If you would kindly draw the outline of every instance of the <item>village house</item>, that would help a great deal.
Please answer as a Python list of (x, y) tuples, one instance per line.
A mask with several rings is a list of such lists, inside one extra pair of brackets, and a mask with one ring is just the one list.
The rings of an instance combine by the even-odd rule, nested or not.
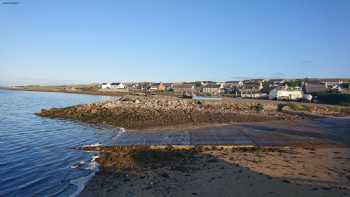
[(231, 94), (237, 97), (240, 91), (239, 87), (230, 86), (224, 85), (224, 87), (222, 91), (223, 91), (223, 94)]
[(279, 88), (275, 88), (269, 92), (269, 99), (274, 100), (299, 100), (303, 99), (304, 95), (303, 91), (299, 90), (301, 89), (297, 89)]
[(225, 88), (231, 88), (244, 86), (242, 85), (244, 84), (243, 81), (226, 81), (224, 84)]
[(324, 92), (328, 90), (326, 86), (324, 85), (326, 84), (324, 84), (319, 81), (315, 81), (311, 82), (305, 82), (304, 85), (304, 89), (305, 93), (311, 94), (313, 93)]
[(200, 81), (201, 85), (201, 86), (214, 85), (217, 83), (213, 81)]
[(132, 84), (131, 89), (133, 91), (143, 91), (141, 92), (148, 91), (150, 89), (151, 85), (151, 83), (149, 82), (136, 82)]
[(135, 91), (140, 89), (140, 87), (138, 83), (131, 83), (128, 87), (129, 89)]
[(158, 91), (158, 85), (154, 85), (154, 84), (150, 86), (148, 90), (151, 91)]
[(285, 80), (283, 79), (271, 79), (268, 81), (270, 85), (270, 87), (277, 87), (284, 86)]
[(101, 89), (124, 89), (127, 87), (122, 83), (112, 82), (110, 83), (102, 83), (101, 85)]
[(111, 89), (124, 89), (127, 87), (122, 83), (111, 83)]
[(173, 88), (173, 83), (163, 83), (164, 87), (165, 85), (165, 90), (167, 91), (171, 91)]
[(262, 93), (261, 91), (263, 88), (262, 81), (245, 81), (243, 85), (240, 90), (241, 97), (246, 98), (262, 98), (267, 97), (267, 95), (266, 93)]
[(343, 80), (341, 79), (322, 79), (321, 82), (321, 84), (324, 84), (326, 88), (331, 89), (336, 89), (337, 87), (338, 86), (343, 83)]
[(132, 83), (128, 88), (133, 91), (137, 91), (141, 89), (140, 85), (137, 83)]
[(215, 95), (217, 96), (221, 94), (223, 89), (222, 85), (218, 84), (210, 84), (208, 85), (207, 85), (202, 88), (202, 92), (209, 95)]
[(241, 81), (226, 81), (223, 85), (223, 93), (226, 94), (232, 94), (236, 96), (237, 97), (240, 90), (240, 87), (243, 86), (243, 82)]
[(161, 82), (159, 83), (154, 83), (150, 86), (149, 90), (152, 91), (165, 91), (167, 87), (162, 83)]
[(192, 95), (194, 89), (194, 85), (189, 83), (183, 83), (179, 84), (175, 84), (174, 83), (173, 88), (175, 92), (175, 93), (182, 94), (187, 94)]
[(111, 87), (110, 84), (111, 83), (102, 83), (101, 85), (101, 89), (109, 89)]

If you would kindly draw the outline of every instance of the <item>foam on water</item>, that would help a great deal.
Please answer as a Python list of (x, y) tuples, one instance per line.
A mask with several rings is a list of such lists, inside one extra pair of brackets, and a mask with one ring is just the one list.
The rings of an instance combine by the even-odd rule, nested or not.
[(75, 192), (70, 195), (70, 197), (75, 197), (79, 195), (83, 190), (89, 181), (90, 180), (92, 179), (99, 170), (99, 166), (97, 162), (96, 161), (97, 157), (98, 158), (100, 157), (96, 155), (94, 156), (93, 156), (89, 164), (85, 169), (87, 170), (91, 170), (92, 172), (87, 176), (81, 177), (70, 181), (70, 183), (76, 186), (77, 188)]
[(97, 143), (85, 145), (81, 146), (84, 148), (93, 147), (97, 147), (102, 146), (102, 144), (98, 142)]
[(125, 133), (126, 131), (126, 129), (124, 128), (120, 128), (120, 133)]

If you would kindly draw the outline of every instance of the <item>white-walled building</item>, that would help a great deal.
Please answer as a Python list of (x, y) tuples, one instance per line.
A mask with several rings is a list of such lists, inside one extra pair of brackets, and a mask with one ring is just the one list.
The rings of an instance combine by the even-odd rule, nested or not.
[(110, 89), (111, 88), (110, 83), (102, 83), (101, 85), (101, 89)]
[(122, 83), (110, 82), (112, 83), (102, 83), (101, 85), (101, 89), (124, 89), (127, 87)]
[(275, 88), (269, 92), (269, 99), (275, 100), (273, 99), (282, 100), (298, 100), (303, 99), (304, 95), (303, 91), (299, 90), (293, 90), (283, 89)]

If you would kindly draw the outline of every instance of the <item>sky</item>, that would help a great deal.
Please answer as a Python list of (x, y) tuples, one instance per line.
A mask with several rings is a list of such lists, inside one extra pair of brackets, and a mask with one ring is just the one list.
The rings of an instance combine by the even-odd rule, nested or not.
[(48, 84), (85, 83), (109, 81), (151, 81), (234, 80), (246, 78), (291, 78), (314, 77), (350, 77), (350, 0), (248, 0), (244, 1), (224, 0), (108, 0), (101, 1), (69, 0), (48, 1), (44, 0), (0, 0), (0, 84)]

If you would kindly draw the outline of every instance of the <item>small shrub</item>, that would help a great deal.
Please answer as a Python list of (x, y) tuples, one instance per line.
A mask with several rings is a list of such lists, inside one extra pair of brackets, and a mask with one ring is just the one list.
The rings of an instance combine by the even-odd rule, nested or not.
[(202, 103), (199, 99), (198, 101), (197, 99), (196, 104), (201, 105), (202, 105)]
[(255, 109), (257, 113), (258, 111), (258, 113), (264, 110), (264, 106), (263, 105), (259, 103), (260, 104), (255, 105)]

